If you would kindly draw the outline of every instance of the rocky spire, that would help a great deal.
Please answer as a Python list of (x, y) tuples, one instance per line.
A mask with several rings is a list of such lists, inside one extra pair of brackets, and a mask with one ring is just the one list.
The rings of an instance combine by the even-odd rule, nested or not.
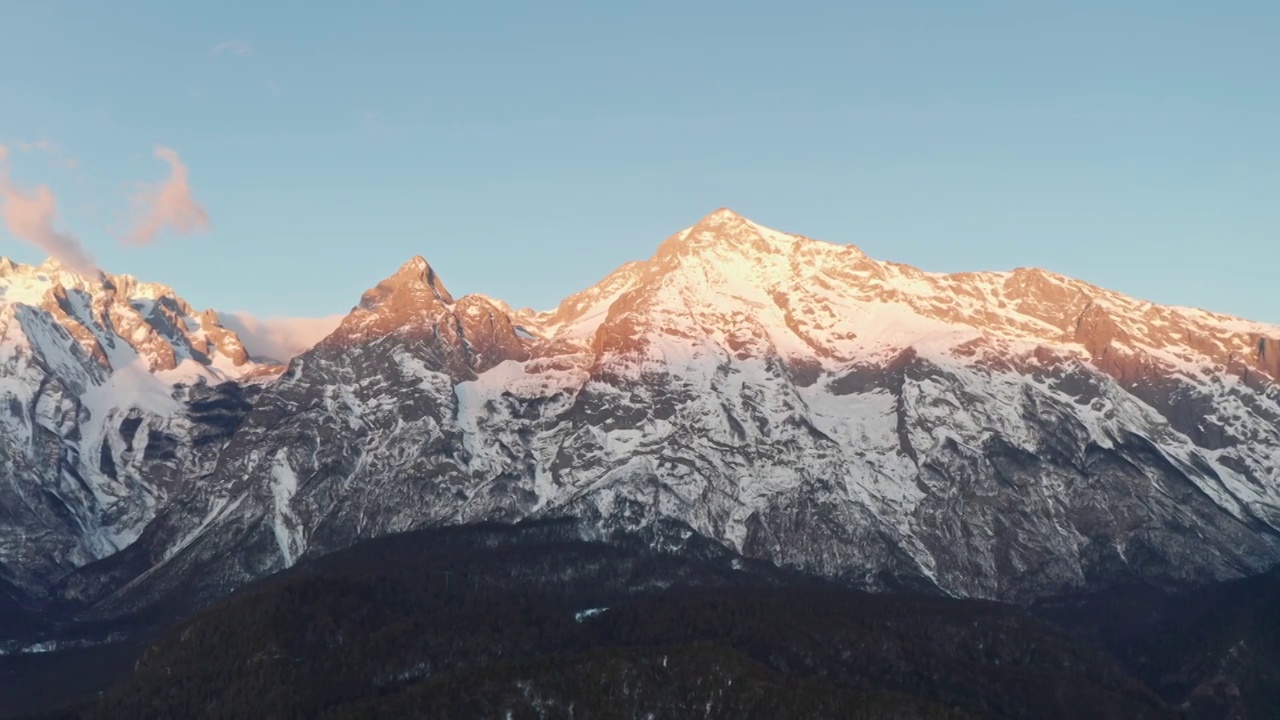
[(414, 256), (394, 273), (363, 294), (359, 303), (347, 316), (335, 332), (324, 342), (345, 345), (364, 338), (390, 334), (398, 330), (430, 323), (454, 304), (454, 300), (430, 264), (420, 256)]
[(360, 304), (361, 308), (370, 309), (390, 303), (396, 305), (434, 303), (453, 304), (453, 299), (438, 276), (428, 262), (422, 256), (415, 256), (399, 268), (396, 272), (363, 295)]

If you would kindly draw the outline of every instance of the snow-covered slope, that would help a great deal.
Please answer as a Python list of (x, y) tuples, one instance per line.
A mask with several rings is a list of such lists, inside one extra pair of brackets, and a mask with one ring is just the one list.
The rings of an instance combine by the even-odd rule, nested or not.
[(250, 361), (238, 337), (223, 327), (213, 313), (197, 313), (170, 288), (121, 276), (83, 277), (51, 261), (39, 266), (20, 265), (0, 257), (0, 509), (0, 578), (36, 589), (72, 568), (114, 553), (132, 543), (184, 477), (213, 462), (217, 452), (205, 441), (226, 429), (210, 428), (211, 415), (192, 412), (192, 402), (221, 394), (242, 395), (235, 383), (217, 391), (217, 385), (269, 376), (272, 369)]
[(673, 520), (746, 553), (871, 586), (919, 585), (965, 596), (1023, 599), (1141, 579), (1161, 583), (1190, 583), (1254, 573), (1280, 562), (1280, 329), (1196, 310), (1157, 306), (1039, 270), (941, 275), (871, 259), (859, 250), (769, 230), (723, 209), (665, 241), (651, 259), (628, 264), (546, 314), (519, 310), (478, 295), (454, 299), (425, 260), (416, 257), (365, 296), (337, 329), (266, 387), (223, 447), (212, 473), (161, 509), (138, 541), (109, 562), (93, 564), (68, 579), (61, 589), (107, 613), (137, 606), (178, 587), (211, 594), (361, 538), (427, 525), (562, 515), (587, 517), (603, 531)]

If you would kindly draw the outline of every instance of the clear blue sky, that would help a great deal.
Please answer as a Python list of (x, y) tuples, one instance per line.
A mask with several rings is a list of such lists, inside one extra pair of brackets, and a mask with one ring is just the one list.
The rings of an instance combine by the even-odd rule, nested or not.
[[(1280, 323), (1280, 2), (1162, 0), (1041, 2), (480, 2), (330, 3), (10, 2), (0, 12), (0, 144), (47, 140), (61, 151), (11, 152), (14, 182), (47, 184), (58, 197), (63, 226), (75, 232), (107, 269), (170, 283), (196, 305), (261, 314), (322, 315), (349, 310), (363, 291), (415, 253), (427, 256), (454, 293), (480, 292), (541, 309), (594, 282), (625, 260), (647, 257), (664, 237), (722, 205), (778, 229), (858, 245), (873, 256), (942, 271), (1040, 266), (1139, 296)], [(213, 228), (139, 248), (119, 245), (137, 185), (163, 180), (167, 168), (151, 154), (158, 144), (178, 151)], [(0, 230), (0, 252), (29, 262), (41, 257)]]

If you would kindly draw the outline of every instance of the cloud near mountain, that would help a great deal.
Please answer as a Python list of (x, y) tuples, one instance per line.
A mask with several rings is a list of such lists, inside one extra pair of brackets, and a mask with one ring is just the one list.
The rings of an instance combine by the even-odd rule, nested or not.
[(343, 318), (342, 314), (323, 317), (276, 317), (258, 318), (246, 312), (218, 313), (222, 323), (239, 335), (252, 356), (285, 361), (309, 349), (335, 329)]
[(204, 207), (195, 200), (190, 186), (188, 169), (175, 150), (161, 146), (155, 149), (155, 156), (168, 164), (170, 168), (170, 176), (163, 184), (146, 189), (134, 198), (137, 215), (134, 227), (122, 240), (128, 245), (149, 245), (165, 232), (184, 234), (207, 230), (210, 225), (209, 216)]
[(20, 241), (43, 250), (67, 267), (77, 272), (88, 274), (96, 273), (96, 263), (78, 239), (71, 233), (55, 229), (54, 224), (57, 218), (56, 198), (47, 186), (39, 186), (29, 191), (14, 185), (8, 176), (8, 168), (3, 165), (9, 155), (7, 147), (0, 145), (0, 214), (9, 233)]

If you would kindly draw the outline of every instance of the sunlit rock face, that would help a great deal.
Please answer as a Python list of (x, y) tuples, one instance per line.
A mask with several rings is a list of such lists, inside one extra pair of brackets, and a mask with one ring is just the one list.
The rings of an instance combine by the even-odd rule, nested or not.
[[(603, 532), (673, 521), (750, 555), (876, 588), (913, 587), (966, 596), (1019, 600), (1140, 580), (1174, 586), (1263, 571), (1280, 561), (1280, 329), (1191, 309), (1158, 306), (1040, 270), (942, 275), (871, 259), (859, 250), (774, 231), (722, 209), (664, 241), (650, 260), (628, 264), (549, 312), (515, 311), (500, 301), (473, 295), (455, 299), (425, 260), (416, 257), (363, 296), (338, 329), (239, 405), (191, 482), (157, 500), (137, 541), (108, 561), (92, 563), (63, 580), (57, 590), (109, 613), (133, 608), (175, 588), (216, 595), (251, 579), (363, 538), (425, 526), (573, 514)], [(85, 367), (96, 367), (90, 344), (77, 340)], [(199, 445), (175, 428), (175, 448)]]

